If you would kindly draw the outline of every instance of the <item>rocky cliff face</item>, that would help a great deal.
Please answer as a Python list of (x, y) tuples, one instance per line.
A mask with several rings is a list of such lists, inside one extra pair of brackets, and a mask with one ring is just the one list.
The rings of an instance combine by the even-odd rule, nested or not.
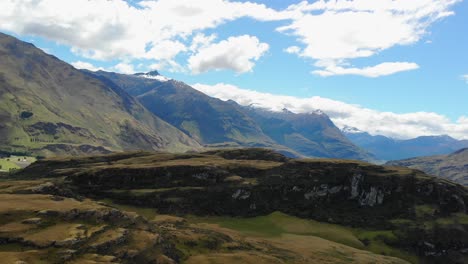
[[(421, 255), (453, 256), (446, 252), (452, 251), (462, 255), (468, 244), (466, 213), (468, 200), (468, 191), (462, 186), (427, 175), (420, 171), (398, 167), (383, 167), (365, 163), (339, 160), (296, 160), (274, 155), (274, 159), (268, 158), (268, 151), (251, 149), (247, 150), (225, 151), (183, 155), (138, 153), (131, 155), (114, 155), (82, 159), (42, 161), (25, 170), (19, 177), (27, 177), (37, 170), (45, 177), (66, 177), (70, 187), (85, 196), (108, 198), (124, 203), (156, 208), (161, 213), (206, 215), (253, 216), (264, 215), (277, 211), (300, 217), (359, 227), (384, 229), (394, 233), (395, 241), (388, 242)], [(438, 236), (437, 232), (460, 230), (455, 237)]]

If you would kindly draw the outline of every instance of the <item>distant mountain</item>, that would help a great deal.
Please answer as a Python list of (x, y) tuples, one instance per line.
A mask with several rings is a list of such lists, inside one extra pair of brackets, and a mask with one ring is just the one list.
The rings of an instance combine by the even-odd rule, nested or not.
[(342, 131), (345, 136), (355, 144), (375, 155), (379, 160), (397, 160), (421, 156), (443, 155), (448, 154), (464, 147), (468, 147), (468, 140), (457, 140), (449, 136), (422, 136), (417, 138), (406, 140), (400, 140), (394, 139), (380, 135), (370, 135), (369, 133), (361, 131), (355, 128), (345, 127)]
[(186, 133), (201, 143), (206, 145), (219, 144), (230, 144), (244, 146), (248, 146), (267, 147), (275, 144), (269, 137), (265, 135), (257, 124), (239, 108), (235, 106), (218, 99), (210, 97), (181, 82), (165, 78), (155, 72), (143, 74), (128, 75), (112, 73), (100, 71), (96, 73), (111, 80), (135, 97), (149, 110)]
[(427, 157), (421, 157), (403, 160), (395, 161), (391, 161), (387, 163), (387, 165), (398, 166), (402, 166), (421, 170), (429, 174), (442, 177), (464, 185), (468, 187), (468, 148), (465, 148), (448, 155), (429, 156)]
[(327, 115), (320, 111), (310, 113), (296, 114), (285, 109), (281, 112), (275, 112), (263, 109), (248, 107), (244, 107), (247, 112), (260, 126), (266, 134), (278, 143), (292, 149), (305, 156), (314, 157), (341, 158), (347, 159), (366, 160), (371, 160), (375, 159), (371, 155), (348, 140), (334, 124)]
[(49, 55), (32, 45), (0, 33), (0, 150), (17, 151), (32, 152), (41, 155), (64, 154), (97, 153), (113, 151), (138, 149), (153, 150), (182, 151), (200, 147), (198, 143), (171, 125), (157, 117), (144, 108), (140, 103), (115, 84), (106, 80), (97, 79), (94, 75), (80, 71), (53, 56)]
[(266, 147), (275, 149), (289, 156), (327, 157), (366, 160), (372, 159), (367, 153), (354, 145), (342, 135), (340, 131), (325, 114), (321, 113), (302, 114), (269, 112), (264, 110), (244, 107), (231, 100), (225, 101), (211, 97), (179, 81), (171, 80), (160, 75), (156, 72), (127, 75), (100, 71), (95, 74), (108, 78), (137, 98), (148, 109), (157, 115), (207, 146), (224, 147), (235, 146)]

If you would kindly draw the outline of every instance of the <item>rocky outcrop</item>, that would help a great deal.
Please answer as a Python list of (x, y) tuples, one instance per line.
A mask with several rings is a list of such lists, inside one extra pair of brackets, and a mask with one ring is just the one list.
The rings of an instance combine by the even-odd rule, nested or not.
[(117, 228), (119, 229), (112, 229), (105, 232), (104, 232), (97, 237), (96, 241), (95, 241), (89, 245), (89, 247), (97, 252), (104, 252), (109, 251), (109, 249), (117, 245), (119, 245), (125, 242), (128, 238), (129, 233), (128, 230), (121, 228)]
[[(46, 175), (53, 177), (66, 177), (66, 183), (70, 189), (76, 190), (84, 197), (109, 198), (119, 203), (156, 208), (159, 213), (170, 214), (220, 215), (224, 216), (247, 217), (264, 215), (279, 211), (290, 215), (345, 225), (383, 230), (399, 230), (394, 233), (396, 246), (423, 256), (434, 254), (445, 256), (460, 254), (464, 248), (468, 248), (468, 233), (463, 222), (467, 214), (468, 192), (463, 186), (427, 175), (420, 171), (406, 168), (379, 166), (355, 161), (337, 160), (298, 160), (286, 159), (262, 160), (262, 154), (257, 161), (245, 153), (225, 153), (221, 155), (212, 152), (203, 154), (189, 154), (177, 155), (142, 153), (133, 156), (126, 155), (76, 159), (72, 161), (42, 161), (25, 170), (25, 175), (31, 175), (33, 168), (39, 168)], [(92, 219), (137, 221), (113, 211), (85, 211), (76, 212), (72, 211), (60, 215), (66, 219)], [(448, 220), (453, 221), (447, 225), (440, 225)], [(447, 253), (449, 249), (455, 250), (456, 254)], [(64, 176), (63, 167), (70, 173)], [(405, 225), (397, 225), (403, 218)], [(420, 211), (429, 210), (427, 216)]]
[[(279, 210), (295, 215), (323, 220), (333, 219), (343, 224), (362, 225), (383, 225), (388, 217), (411, 217), (412, 208), (417, 204), (431, 203), (441, 208), (437, 212), (442, 215), (457, 212), (465, 212), (468, 196), (465, 189), (453, 184), (438, 180), (415, 170), (395, 169), (363, 163), (348, 161), (294, 160), (285, 159), (284, 162), (270, 161), (253, 161), (251, 156), (244, 164), (237, 159), (225, 159), (215, 158), (211, 154), (182, 155), (180, 160), (175, 155), (169, 163), (162, 162), (137, 166), (112, 166), (93, 169), (93, 163), (86, 163), (86, 171), (68, 176), (69, 182), (85, 196), (109, 197), (122, 202), (129, 202), (137, 205), (157, 207), (163, 213), (174, 213), (219, 214), (252, 216), (264, 214)], [(123, 188), (133, 190), (144, 189), (149, 191), (142, 192), (122, 191), (116, 192), (112, 190)], [(236, 154), (230, 154), (223, 151), (223, 156), (233, 158)], [(146, 154), (142, 159), (151, 160), (151, 154)], [(236, 181), (227, 180), (237, 176)]]

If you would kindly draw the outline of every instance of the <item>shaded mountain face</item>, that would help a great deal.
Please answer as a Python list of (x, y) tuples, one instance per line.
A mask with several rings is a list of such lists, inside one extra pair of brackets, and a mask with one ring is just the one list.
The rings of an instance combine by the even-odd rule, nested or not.
[(361, 149), (348, 140), (334, 124), (327, 115), (319, 111), (313, 113), (297, 114), (291, 112), (285, 109), (281, 112), (274, 112), (262, 109), (248, 107), (244, 107), (245, 111), (256, 121), (267, 135), (280, 144), (292, 149), (305, 156), (314, 157), (323, 157), (340, 158), (362, 160), (372, 160), (373, 158), (365, 151)]
[(182, 130), (205, 145), (222, 147), (227, 146), (244, 146), (269, 147), (293, 157), (307, 156), (312, 157), (329, 157), (368, 160), (372, 159), (369, 155), (346, 139), (326, 115), (317, 113), (297, 115), (292, 113), (286, 115), (243, 107), (232, 101), (223, 101), (206, 95), (181, 82), (166, 79), (156, 73), (126, 75), (99, 71), (95, 73), (111, 80), (136, 97), (148, 109), (165, 120)]
[(210, 97), (181, 82), (170, 80), (165, 81), (161, 78), (156, 79), (151, 73), (147, 74), (125, 75), (121, 74), (102, 72), (96, 73), (113, 81), (138, 99), (147, 109), (180, 129), (203, 144), (207, 145), (214, 144), (227, 144), (232, 143), (244, 146), (271, 146), (275, 143), (264, 134), (258, 125), (248, 116), (235, 106), (218, 99)]
[(113, 83), (101, 80), (90, 74), (80, 71), (52, 56), (46, 54), (32, 45), (0, 33), (0, 148), (9, 151), (21, 151), (44, 155), (90, 153), (137, 149), (174, 151), (191, 149), (199, 147), (198, 143), (174, 127), (150, 113), (139, 102)]
[(401, 166), (417, 169), (421, 170), (429, 174), (441, 177), (461, 184), (468, 187), (468, 148), (465, 148), (448, 155), (444, 155), (421, 157), (396, 161), (391, 161), (387, 163), (388, 165)]
[(344, 128), (343, 132), (347, 138), (357, 145), (373, 154), (380, 160), (395, 160), (404, 159), (421, 156), (441, 155), (448, 154), (464, 147), (468, 147), (468, 140), (457, 140), (448, 136), (422, 136), (417, 138), (406, 140), (398, 140), (379, 135), (373, 136), (366, 132), (359, 131), (355, 129)]

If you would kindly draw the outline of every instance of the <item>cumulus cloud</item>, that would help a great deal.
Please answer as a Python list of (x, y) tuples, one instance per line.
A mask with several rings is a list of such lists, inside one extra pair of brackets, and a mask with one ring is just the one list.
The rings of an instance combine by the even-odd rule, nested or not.
[(92, 71), (104, 70), (103, 68), (94, 66), (94, 65), (88, 62), (78, 61), (74, 61), (76, 62), (72, 62), (71, 65), (78, 69), (84, 69)]
[[(403, 64), (396, 62), (384, 62), (375, 66), (369, 66), (361, 69), (347, 66), (352, 59), (369, 57), (375, 55), (384, 50), (400, 45), (409, 45), (417, 42), (425, 35), (429, 26), (436, 21), (453, 14), (450, 8), (461, 0), (420, 0), (416, 1), (398, 0), (357, 0), (351, 1), (347, 0), (325, 1), (321, 0), (311, 3), (305, 1), (288, 7), (287, 11), (295, 15), (290, 16), (293, 21), (288, 25), (280, 27), (277, 30), (297, 37), (305, 46), (304, 50), (297, 55), (310, 58), (318, 61), (315, 66), (326, 64), (330, 67), (314, 72), (325, 76), (349, 74), (375, 77), (418, 68), (415, 64), (409, 63)], [(390, 66), (397, 66), (390, 70)]]
[(192, 55), (189, 59), (189, 67), (192, 72), (196, 74), (212, 70), (217, 70), (228, 69), (240, 73), (251, 71), (255, 64), (253, 63), (256, 61), (269, 49), (269, 45), (265, 43), (261, 43), (257, 37), (246, 35), (235, 37), (230, 37), (226, 40), (200, 48), (196, 54)]
[(128, 62), (121, 62), (115, 65), (108, 68), (98, 67), (97, 67), (91, 63), (82, 61), (76, 61), (71, 63), (71, 65), (78, 69), (84, 69), (92, 71), (100, 71), (98, 70), (107, 71), (112, 71), (125, 74), (132, 74), (136, 72), (134, 65)]
[(132, 74), (136, 72), (133, 65), (129, 63), (123, 62), (121, 62), (113, 67), (114, 70), (120, 73), (127, 74)]
[(125, 59), (148, 59), (172, 62), (176, 55), (188, 49), (180, 40), (185, 40), (196, 32), (210, 28), (214, 28), (223, 23), (243, 17), (250, 17), (257, 20), (276, 20), (284, 18), (282, 14), (261, 4), (246, 2), (233, 2), (222, 0), (208, 0), (195, 2), (190, 0), (162, 0), (154, 1), (144, 0), (131, 5), (127, 2), (122, 0), (75, 0), (71, 1), (55, 0), (9, 0), (0, 2), (0, 29), (5, 30), (19, 34), (40, 36), (72, 47), (72, 51), (80, 55), (98, 60)]
[(420, 112), (400, 114), (389, 112), (382, 112), (356, 105), (346, 103), (317, 96), (308, 98), (299, 98), (290, 96), (276, 95), (268, 93), (263, 93), (251, 90), (242, 89), (233, 85), (220, 83), (215, 85), (195, 84), (194, 88), (210, 96), (226, 100), (233, 100), (244, 106), (253, 106), (261, 108), (265, 108), (274, 111), (280, 111), (285, 108), (296, 113), (307, 113), (317, 110), (321, 110), (328, 114), (334, 123), (339, 127), (349, 126), (357, 128), (375, 135), (383, 135), (400, 139), (405, 139), (412, 138), (424, 135), (444, 135), (446, 134), (459, 139), (468, 139), (468, 116), (462, 116), (455, 122), (440, 114), (428, 112)]
[(207, 36), (206, 35), (202, 33), (199, 33), (195, 35), (192, 40), (192, 43), (189, 49), (193, 52), (195, 52), (199, 50), (200, 48), (204, 48), (211, 44), (217, 37), (216, 34), (212, 34)]
[[(349, 66), (352, 59), (368, 57), (398, 45), (408, 45), (419, 41), (433, 22), (453, 14), (451, 7), (460, 0), (419, 0), (415, 1), (401, 0), (355, 0), (317, 1), (310, 3), (306, 1), (291, 5), (283, 10), (275, 10), (263, 4), (242, 1), (214, 0), (195, 1), (191, 0), (150, 0), (134, 1), (132, 5), (123, 0), (75, 0), (71, 1), (55, 0), (9, 0), (0, 2), (0, 29), (22, 35), (33, 35), (43, 37), (71, 47), (72, 52), (81, 56), (97, 60), (150, 60), (149, 64), (167, 67), (175, 71), (183, 67), (176, 62), (176, 55), (183, 54), (190, 56), (212, 44), (216, 36), (203, 34), (205, 30), (213, 29), (224, 23), (246, 17), (259, 21), (284, 21), (285, 26), (278, 27), (278, 31), (294, 36), (304, 45), (303, 50), (297, 46), (290, 46), (284, 51), (315, 60), (318, 74), (330, 76), (334, 75), (351, 74), (367, 76), (370, 70), (374, 77), (417, 68), (415, 67), (395, 67), (393, 71), (386, 70), (381, 73), (374, 70), (400, 62), (386, 62), (361, 68)], [(245, 66), (234, 65), (237, 72), (244, 72)], [(329, 67), (320, 66), (326, 63)]]

